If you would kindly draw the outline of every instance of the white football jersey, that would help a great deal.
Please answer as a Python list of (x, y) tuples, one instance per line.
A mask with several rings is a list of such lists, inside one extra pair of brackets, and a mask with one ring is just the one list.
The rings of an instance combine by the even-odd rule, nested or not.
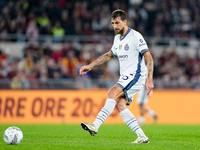
[(129, 28), (127, 32), (121, 40), (121, 38), (120, 34), (118, 34), (115, 36), (113, 45), (111, 49), (112, 54), (119, 59), (120, 71), (120, 75), (130, 75), (130, 74), (136, 77), (138, 81), (139, 77), (143, 77), (147, 76), (147, 68), (145, 63), (144, 58), (142, 54), (146, 51), (148, 51), (148, 47), (146, 42), (143, 37), (140, 33), (130, 28)]

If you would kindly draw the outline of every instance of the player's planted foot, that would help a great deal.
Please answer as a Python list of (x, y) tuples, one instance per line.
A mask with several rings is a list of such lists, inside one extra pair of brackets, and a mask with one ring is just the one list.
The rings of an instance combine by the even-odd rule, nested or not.
[(157, 116), (156, 114), (153, 118), (153, 124), (156, 124), (157, 122)]
[(86, 123), (82, 122), (81, 125), (84, 130), (89, 132), (91, 136), (95, 136), (98, 132), (98, 131), (93, 123)]
[(148, 137), (142, 136), (140, 136), (133, 142), (130, 143), (138, 143), (136, 144), (143, 143), (149, 143), (149, 141)]

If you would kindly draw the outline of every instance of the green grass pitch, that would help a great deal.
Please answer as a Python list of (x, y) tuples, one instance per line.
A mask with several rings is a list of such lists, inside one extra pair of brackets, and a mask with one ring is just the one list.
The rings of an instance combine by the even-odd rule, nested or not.
[(2, 137), (0, 141), (0, 150), (10, 150), (8, 149), (17, 150), (128, 150), (132, 149), (137, 150), (200, 150), (200, 125), (143, 125), (142, 128), (150, 140), (150, 144), (130, 144), (129, 142), (136, 140), (136, 135), (124, 124), (111, 125), (109, 124), (103, 124), (99, 130), (98, 134), (94, 137), (90, 136), (89, 133), (83, 130), (80, 125), (44, 125), (23, 125), (19, 124), (14, 126), (19, 127), (23, 132), (24, 138), (21, 144), (17, 145), (8, 145), (4, 142), (3, 138), (3, 134), (6, 128), (13, 125), (0, 124), (0, 134)]

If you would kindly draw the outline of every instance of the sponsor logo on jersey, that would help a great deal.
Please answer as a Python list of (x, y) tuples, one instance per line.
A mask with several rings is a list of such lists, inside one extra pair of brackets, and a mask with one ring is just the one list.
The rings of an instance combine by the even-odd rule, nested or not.
[(127, 42), (124, 48), (127, 52), (129, 50), (129, 46)]
[(142, 42), (144, 41), (141, 39), (139, 41), (143, 44), (139, 44), (140, 47), (144, 45), (145, 45), (147, 44)]
[(128, 55), (119, 55), (118, 58), (128, 58)]
[(144, 45), (146, 45), (146, 43), (142, 43), (144, 44), (139, 44), (140, 47)]

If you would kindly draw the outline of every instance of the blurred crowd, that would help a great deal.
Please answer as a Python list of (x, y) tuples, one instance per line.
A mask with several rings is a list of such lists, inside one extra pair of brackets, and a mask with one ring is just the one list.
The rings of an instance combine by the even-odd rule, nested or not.
[[(152, 53), (154, 57), (154, 78), (156, 83), (155, 84), (157, 89), (165, 89), (163, 88), (170, 89), (200, 89), (200, 49), (199, 47), (193, 48), (187, 48), (186, 52), (182, 52), (182, 54), (181, 54), (177, 51), (178, 47), (171, 47), (171, 51), (166, 51), (163, 47), (162, 52), (159, 57), (155, 57), (154, 53), (152, 51)], [(189, 51), (194, 51), (194, 55), (193, 56), (189, 55)]]
[(160, 37), (195, 37), (200, 38), (200, 0), (1, 0), (0, 5), (1, 14), (0, 15), (0, 35), (5, 36), (8, 34), (15, 34), (20, 35), (25, 34), (28, 36), (37, 37), (40, 35), (51, 35), (55, 36), (72, 35), (113, 35), (113, 30), (110, 21), (110, 16), (113, 10), (120, 8), (126, 11), (128, 15), (128, 25), (132, 28), (137, 30), (145, 36)]
[[(119, 8), (125, 10), (128, 15), (128, 26), (139, 31), (143, 36), (152, 37), (162, 37), (200, 38), (200, 0), (194, 0), (117, 0), (81, 0), (77, 1), (71, 0), (0, 0), (0, 36), (15, 35), (19, 36), (24, 34), (34, 38), (27, 42), (26, 46), (23, 51), (23, 58), (14, 57), (0, 48), (0, 88), (27, 89), (71, 89), (94, 88), (108, 88), (114, 85), (118, 79), (119, 73), (118, 59), (113, 59), (107, 63), (92, 70), (84, 76), (80, 76), (78, 72), (81, 66), (89, 63), (96, 59), (102, 54), (110, 50), (113, 41), (102, 40), (95, 42), (85, 42), (72, 41), (68, 42), (62, 41), (59, 47), (54, 47), (55, 43), (47, 42), (42, 43), (36, 40), (40, 35), (52, 35), (56, 37), (61, 37), (65, 35), (100, 35), (104, 36), (109, 35), (115, 36), (110, 22), (110, 16), (113, 10)], [(155, 88), (160, 89), (167, 88), (171, 89), (175, 88), (190, 89), (200, 89), (200, 48), (196, 47), (188, 47), (188, 51), (190, 50), (195, 51), (195, 55), (191, 57), (188, 53), (178, 54), (176, 46), (170, 47), (170, 51), (163, 49), (161, 55), (156, 55), (151, 45), (148, 46), (154, 58), (155, 67), (154, 76)], [(6, 84), (8, 79), (10, 85)]]
[[(106, 65), (105, 64), (94, 69), (88, 73), (84, 76), (80, 76), (78, 72), (81, 66), (88, 64), (95, 59), (97, 59), (100, 55), (104, 53), (110, 49), (112, 43), (86, 43), (82, 44), (78, 42), (64, 42), (60, 48), (54, 49), (52, 43), (39, 43), (35, 41), (30, 41), (24, 49), (24, 57), (21, 59), (10, 55), (0, 50), (0, 79), (12, 79), (11, 88), (23, 88), (21, 89), (32, 88), (36, 89), (39, 88), (52, 88), (47, 85), (43, 83), (53, 82), (61, 85), (63, 81), (62, 79), (69, 79), (74, 82), (74, 85), (66, 88), (73, 88), (77, 89), (86, 88), (107, 88), (112, 85), (118, 80), (118, 62), (115, 58)], [(98, 80), (98, 83), (94, 83), (95, 80)], [(93, 78), (93, 81), (89, 80)]]
[[(99, 57), (102, 54), (110, 50), (112, 43), (90, 43), (68, 42), (62, 43), (61, 47), (56, 49), (52, 47), (52, 43), (38, 43), (33, 41), (28, 43), (24, 50), (24, 55), (23, 59), (16, 58), (9, 55), (2, 51), (0, 51), (0, 79), (4, 80), (8, 79), (12, 80), (10, 87), (16, 89), (20, 88), (25, 89), (29, 88), (34, 89), (58, 88), (63, 89), (101, 88), (108, 88), (114, 85), (118, 81), (119, 73), (119, 66), (117, 58), (111, 60), (106, 64), (100, 66), (87, 73), (85, 76), (80, 76), (78, 72), (81, 66), (88, 64)], [(155, 51), (153, 51), (151, 46), (148, 47), (154, 58), (154, 76), (155, 88), (160, 89), (168, 88), (169, 89), (200, 89), (200, 48), (192, 49), (195, 51), (195, 55), (191, 56), (187, 53), (180, 55), (177, 51), (177, 47), (171, 47), (170, 51), (163, 49), (160, 56), (155, 55)], [(68, 80), (74, 82), (70, 83), (63, 83)], [(54, 87), (51, 87), (50, 82), (53, 82)]]

